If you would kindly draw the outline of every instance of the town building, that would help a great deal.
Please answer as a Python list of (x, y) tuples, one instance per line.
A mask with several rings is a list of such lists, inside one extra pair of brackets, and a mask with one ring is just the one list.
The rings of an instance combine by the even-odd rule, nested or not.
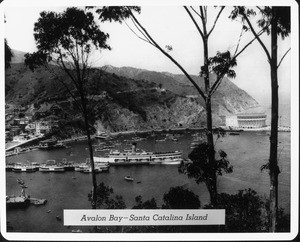
[(238, 113), (240, 114), (224, 116), (220, 116), (221, 120), (223, 126), (234, 128), (249, 129), (254, 129), (266, 127), (266, 123), (267, 115), (264, 113)]

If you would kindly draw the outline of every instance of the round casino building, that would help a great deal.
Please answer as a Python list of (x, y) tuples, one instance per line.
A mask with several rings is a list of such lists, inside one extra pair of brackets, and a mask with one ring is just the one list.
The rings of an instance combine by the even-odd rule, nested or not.
[(238, 128), (249, 129), (254, 129), (266, 127), (266, 123), (267, 115), (264, 113), (243, 113), (235, 115), (237, 116), (237, 118)]
[(265, 113), (261, 112), (248, 112), (246, 113), (240, 113), (233, 115), (224, 116), (220, 116), (220, 117), (222, 121), (222, 126), (225, 126), (231, 128), (235, 128), (248, 130), (261, 129), (266, 127), (267, 125), (266, 124), (267, 116)]

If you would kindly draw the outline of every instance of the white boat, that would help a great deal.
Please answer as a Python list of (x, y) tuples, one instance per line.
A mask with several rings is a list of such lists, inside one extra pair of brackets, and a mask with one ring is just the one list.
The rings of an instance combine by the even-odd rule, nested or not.
[(28, 165), (24, 165), (20, 163), (17, 163), (12, 169), (13, 172), (34, 172), (38, 170), (36, 166), (29, 163), (31, 162), (27, 161)]
[(102, 131), (98, 131), (95, 137), (95, 138), (100, 139), (108, 139), (110, 137), (107, 133)]
[(126, 176), (123, 178), (127, 181), (134, 181), (134, 179), (130, 176)]
[(47, 159), (46, 164), (45, 164), (39, 167), (39, 171), (44, 172), (64, 172), (65, 170), (64, 166), (61, 166), (57, 165), (55, 160), (48, 160)]
[(163, 165), (180, 165), (183, 160), (182, 158), (178, 158), (174, 159), (170, 159), (164, 160), (160, 163)]
[(53, 165), (51, 166), (41, 166), (39, 169), (39, 171), (44, 172), (64, 172), (65, 170), (65, 168), (63, 167)]
[[(89, 167), (84, 169), (80, 172), (87, 173), (92, 173), (92, 169), (93, 168)], [(103, 171), (99, 168), (94, 167), (96, 168), (94, 169), (95, 173), (99, 173)]]
[(33, 172), (37, 171), (37, 168), (33, 166), (17, 166), (11, 169), (13, 170), (11, 171), (16, 172)]
[(182, 155), (182, 152), (178, 151), (164, 152), (145, 152), (147, 151), (137, 152), (136, 149), (136, 145), (134, 142), (132, 148), (131, 152), (121, 152), (117, 150), (112, 151), (107, 155), (98, 157), (94, 157), (95, 165), (99, 163), (107, 163), (111, 165), (130, 165), (153, 164), (159, 164), (163, 162), (163, 161), (167, 161), (169, 162), (174, 161), (179, 162), (175, 159), (180, 159)]

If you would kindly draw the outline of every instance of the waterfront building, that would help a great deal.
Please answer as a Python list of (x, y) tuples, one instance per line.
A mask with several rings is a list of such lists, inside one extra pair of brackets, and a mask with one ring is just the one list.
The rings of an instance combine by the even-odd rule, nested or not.
[[(266, 127), (266, 121), (267, 115), (264, 113), (239, 113), (241, 114), (226, 116), (225, 119), (225, 126), (235, 128), (250, 129), (254, 129)], [(223, 119), (225, 118), (221, 117), (219, 118)]]
[(263, 113), (245, 113), (243, 114), (238, 114), (237, 117), (238, 127), (241, 128), (245, 128), (249, 129), (256, 128), (261, 128), (266, 127), (266, 121), (267, 115)]

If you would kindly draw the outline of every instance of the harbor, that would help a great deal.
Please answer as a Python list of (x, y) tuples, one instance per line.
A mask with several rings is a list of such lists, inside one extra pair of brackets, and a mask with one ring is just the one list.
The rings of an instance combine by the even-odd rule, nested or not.
[[(22, 179), (27, 188), (23, 188), (30, 197), (47, 199), (47, 203), (42, 206), (30, 206), (7, 210), (7, 219), (15, 231), (56, 232), (70, 232), (75, 229), (79, 229), (84, 232), (90, 232), (88, 227), (65, 227), (56, 217), (63, 218), (63, 209), (91, 209), (87, 196), (91, 189), (91, 176), (86, 173), (73, 170), (70, 168), (64, 172), (20, 172), (6, 171), (6, 187), (7, 195), (19, 194), (22, 188), (16, 179)], [(163, 202), (162, 196), (173, 186), (182, 186), (189, 189), (199, 196), (202, 205), (209, 203), (209, 195), (203, 182), (198, 185), (194, 180), (178, 172), (178, 165), (151, 164), (146, 165), (129, 165), (118, 166), (110, 165), (107, 172), (96, 173), (97, 183), (103, 182), (114, 189), (114, 194), (122, 196), (128, 209), (135, 205), (135, 197), (141, 195), (144, 201), (153, 197), (160, 206)], [(226, 174), (218, 178), (218, 192), (235, 193), (240, 189), (252, 188), (262, 196), (267, 196), (269, 188), (269, 176), (267, 172), (261, 172), (260, 167), (268, 161), (269, 135), (265, 132), (241, 132), (238, 136), (227, 135), (218, 139), (216, 143), (216, 150), (222, 149), (228, 154), (228, 158), (234, 169), (232, 174)], [(142, 141), (137, 141), (136, 152), (144, 151), (153, 152), (182, 151), (182, 159), (187, 159), (190, 152), (192, 143), (197, 144), (200, 131), (185, 130), (177, 133), (172, 133), (165, 132), (157, 133), (153, 136), (146, 134), (139, 134), (119, 135), (107, 140), (93, 139), (94, 157), (106, 156), (111, 150), (95, 152), (95, 149), (107, 144), (114, 145), (113, 150), (132, 152), (132, 142), (139, 137)], [(60, 162), (65, 161), (71, 164), (85, 164), (90, 154), (85, 141), (68, 142), (69, 149), (52, 149), (48, 150), (40, 149), (6, 158), (6, 163), (20, 163), (26, 165), (30, 163), (35, 165), (45, 163), (49, 160)], [(280, 155), (279, 164), (281, 172), (279, 183), (280, 195), (279, 202), (288, 214), (290, 207), (290, 134), (286, 132), (279, 132), (279, 147)], [(168, 139), (171, 134), (179, 141)]]

